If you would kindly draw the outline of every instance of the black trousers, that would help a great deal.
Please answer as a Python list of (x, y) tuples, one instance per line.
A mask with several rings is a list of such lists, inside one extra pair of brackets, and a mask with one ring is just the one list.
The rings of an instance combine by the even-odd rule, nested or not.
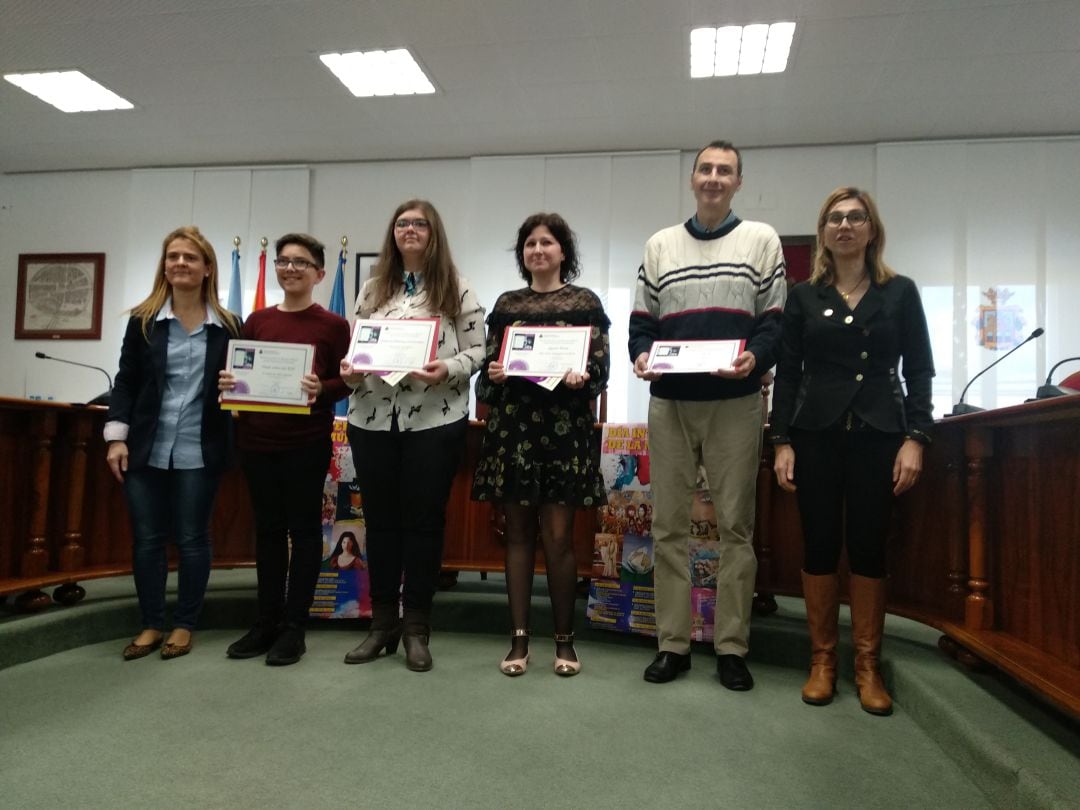
[[(255, 518), (259, 613), (260, 620), (269, 623), (286, 622), (303, 625), (310, 609), (321, 566), (323, 548), (322, 521), (323, 493), (332, 450), (331, 438), (327, 438), (302, 447), (269, 452), (243, 452), (242, 465), (247, 481)], [(289, 550), (289, 537), (292, 541), (291, 556)]]
[(399, 431), (394, 422), (390, 431), (368, 431), (349, 425), (348, 436), (354, 459), (357, 481), (362, 496), (372, 601), (373, 605), (396, 605), (400, 587), (405, 610), (430, 611), (436, 589), (443, 551), (446, 509), (453, 479), (462, 459), (468, 420), (463, 419), (451, 424), (419, 431)]
[(821, 431), (790, 430), (795, 455), (795, 480), (804, 540), (804, 570), (813, 576), (836, 573), (842, 547), (846, 543), (850, 573), (866, 577), (880, 578), (886, 575), (886, 543), (894, 502), (892, 473), (896, 456), (904, 437), (899, 434), (884, 433), (863, 427), (859, 430), (830, 429)]

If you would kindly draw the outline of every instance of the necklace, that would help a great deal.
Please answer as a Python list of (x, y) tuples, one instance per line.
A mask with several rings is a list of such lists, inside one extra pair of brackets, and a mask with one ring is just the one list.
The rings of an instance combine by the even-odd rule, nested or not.
[(863, 281), (868, 280), (868, 273), (864, 273), (857, 283), (850, 289), (846, 292), (844, 292), (837, 287), (837, 291), (846, 304), (849, 298), (849, 297), (857, 291), (862, 285)]

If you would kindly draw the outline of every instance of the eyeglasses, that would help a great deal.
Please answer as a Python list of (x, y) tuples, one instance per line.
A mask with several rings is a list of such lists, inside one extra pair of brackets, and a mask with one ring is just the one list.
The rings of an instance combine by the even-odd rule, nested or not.
[(287, 269), (290, 264), (297, 270), (302, 272), (318, 266), (314, 263), (305, 259), (282, 257), (274, 259), (274, 265), (276, 269), (283, 270)]
[(839, 227), (843, 222), (846, 219), (851, 227), (859, 227), (865, 224), (869, 221), (869, 216), (866, 211), (858, 210), (853, 210), (848, 212), (834, 211), (829, 213), (826, 217), (826, 224), (835, 227)]
[(429, 220), (422, 218), (409, 219), (403, 218), (397, 220), (394, 224), (395, 229), (403, 231), (408, 229), (411, 225), (416, 231), (426, 230), (430, 228), (430, 224)]

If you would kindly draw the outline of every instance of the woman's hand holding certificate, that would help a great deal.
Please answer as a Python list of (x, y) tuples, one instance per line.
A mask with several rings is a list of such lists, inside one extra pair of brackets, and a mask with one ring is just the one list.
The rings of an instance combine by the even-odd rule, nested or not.
[(563, 326), (559, 327), (531, 326), (508, 326), (505, 331), (499, 361), (500, 371), (507, 376), (523, 376), (551, 390), (562, 381), (572, 388), (580, 388), (588, 378), (586, 370), (591, 332), (591, 326)]
[(342, 376), (346, 379), (358, 373), (375, 373), (393, 386), (409, 372), (428, 383), (446, 375), (445, 364), (435, 359), (439, 329), (439, 318), (422, 319), (357, 319), (354, 325), (349, 351), (342, 365), (343, 373), (347, 362), (350, 374)]

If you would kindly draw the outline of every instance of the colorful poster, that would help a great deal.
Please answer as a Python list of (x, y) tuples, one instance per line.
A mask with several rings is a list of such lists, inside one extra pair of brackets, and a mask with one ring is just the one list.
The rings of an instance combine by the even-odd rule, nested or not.
[[(652, 506), (650, 488), (651, 477), (647, 425), (604, 425), (602, 435), (601, 468), (608, 493), (607, 502), (598, 508), (600, 530), (595, 536), (591, 583), (587, 607), (589, 626), (621, 632), (655, 636), (655, 606), (653, 580)], [(688, 565), (691, 575), (692, 639), (709, 642), (713, 637), (717, 569), (719, 557), (715, 517), (702, 470), (692, 506)]]
[(323, 496), (323, 560), (310, 614), (314, 618), (366, 618), (371, 616), (370, 591), (366, 549), (366, 529), (359, 489), (354, 482), (355, 472), (347, 435), (347, 420), (338, 417), (333, 424), (333, 451)]

